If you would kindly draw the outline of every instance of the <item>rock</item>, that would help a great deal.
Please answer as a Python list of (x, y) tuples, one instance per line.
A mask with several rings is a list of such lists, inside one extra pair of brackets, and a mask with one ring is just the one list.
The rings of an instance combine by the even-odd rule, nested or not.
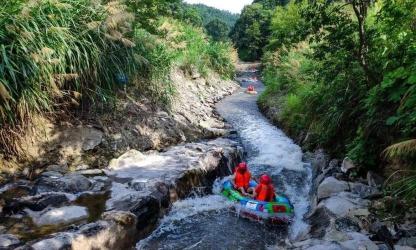
[(134, 163), (143, 161), (145, 159), (145, 155), (142, 153), (136, 150), (131, 150), (127, 152), (123, 154), (123, 155), (116, 159), (111, 160), (109, 165), (108, 168), (108, 169), (112, 170), (116, 170), (124, 168), (124, 166), (129, 165), (134, 165)]
[(357, 168), (356, 167), (352, 161), (352, 160), (347, 157), (343, 160), (341, 167), (341, 171), (344, 173), (346, 173), (353, 169)]
[(368, 184), (370, 187), (381, 188), (384, 183), (384, 178), (380, 176), (372, 171), (368, 171), (367, 174), (367, 180)]
[(53, 234), (46, 239), (44, 239), (27, 246), (25, 249), (43, 250), (62, 250), (66, 249), (83, 250), (106, 249), (130, 249), (131, 247), (137, 240), (138, 233), (136, 229), (136, 217), (132, 214), (127, 212), (114, 211), (103, 214), (103, 220), (98, 221), (81, 226), (78, 230), (71, 232), (59, 233)]
[(54, 177), (58, 178), (63, 176), (63, 174), (59, 172), (55, 171), (45, 171), (47, 172), (43, 172), (41, 175), (41, 177)]
[(112, 182), (111, 181), (108, 177), (104, 176), (95, 176), (89, 180), (93, 181), (92, 182), (92, 185), (90, 189), (91, 192), (100, 192), (107, 191), (111, 189)]
[(9, 234), (0, 234), (0, 249), (13, 249), (19, 245), (21, 244), (21, 242), (15, 235)]
[(56, 233), (58, 234), (53, 234), (52, 237), (47, 239), (41, 240), (31, 245), (29, 249), (38, 250), (56, 250), (71, 249), (72, 240), (73, 240), (76, 235), (73, 233)]
[(25, 210), (29, 215), (32, 219), (36, 226), (55, 225), (65, 225), (69, 224), (88, 218), (88, 212), (85, 207), (75, 206), (67, 206), (69, 207), (64, 207), (52, 209), (38, 213), (32, 211), (27, 209)]
[(324, 151), (323, 149), (319, 149), (312, 153), (306, 154), (304, 155), (306, 162), (310, 162), (312, 167), (316, 173), (320, 173), (327, 165), (329, 160), (328, 157), (328, 156)]
[(367, 217), (371, 214), (370, 213), (368, 209), (369, 208), (362, 208), (364, 209), (359, 209), (353, 210), (348, 213), (348, 216), (352, 216), (351, 217), (355, 216), (360, 217), (360, 216)]
[(64, 192), (76, 194), (77, 193), (89, 190), (91, 186), (91, 181), (82, 175), (76, 174), (70, 174), (65, 176), (47, 175), (46, 176), (42, 175), (36, 182), (35, 188), (37, 193), (52, 192)]
[(335, 229), (336, 228), (332, 228), (328, 230), (324, 238), (324, 240), (331, 242), (341, 242), (346, 241), (350, 239), (346, 233), (346, 232)]
[(338, 170), (339, 168), (339, 166), (340, 160), (336, 159), (332, 159), (329, 163), (326, 169), (334, 169)]
[(67, 173), (69, 170), (68, 166), (66, 165), (49, 165), (46, 169), (46, 171), (53, 172), (57, 172), (63, 174)]
[(99, 130), (92, 128), (82, 128), (80, 132), (82, 136), (83, 139), (82, 148), (84, 151), (88, 151), (93, 149), (99, 145), (101, 144), (103, 137), (103, 132)]
[(394, 242), (393, 236), (386, 225), (380, 222), (376, 222), (371, 225), (370, 226), (370, 233), (376, 234), (372, 237), (372, 240), (375, 240), (384, 242), (393, 248)]
[(76, 172), (76, 174), (78, 174), (86, 176), (91, 176), (104, 175), (104, 171), (100, 169), (88, 169), (84, 170), (81, 170)]
[(102, 215), (103, 220), (107, 220), (116, 222), (118, 224), (123, 226), (127, 226), (132, 227), (130, 226), (135, 226), (136, 222), (136, 216), (133, 214), (129, 212), (118, 211), (114, 211), (112, 212), (107, 212)]
[(354, 193), (359, 195), (361, 197), (359, 198), (368, 199), (372, 199), (379, 198), (383, 196), (383, 193), (378, 190), (377, 188), (369, 186), (359, 183), (351, 183), (351, 191)]
[(416, 225), (414, 222), (414, 220), (410, 220), (412, 221), (407, 221), (406, 223), (398, 225), (398, 232), (399, 236), (405, 238), (412, 237), (416, 237)]
[(86, 170), (90, 168), (90, 166), (86, 164), (80, 164), (82, 165), (78, 165), (75, 169), (75, 171), (77, 171)]
[(415, 250), (415, 248), (407, 246), (402, 246), (397, 244), (397, 245), (394, 246), (394, 250)]
[(361, 229), (359, 225), (356, 221), (349, 217), (340, 217), (342, 218), (337, 218), (335, 221), (335, 227), (338, 231), (349, 232), (359, 232)]
[[(342, 250), (342, 248), (338, 245), (335, 243), (325, 241), (316, 239), (309, 239), (307, 240), (306, 240), (298, 242), (294, 242), (292, 246), (295, 249), (316, 250)], [(293, 248), (289, 248), (287, 249), (291, 249)]]
[(410, 237), (406, 238), (401, 238), (397, 243), (397, 245), (404, 246), (406, 246), (416, 248), (416, 237)]
[(318, 196), (318, 200), (320, 200), (329, 197), (333, 195), (349, 189), (348, 183), (343, 181), (340, 181), (332, 177), (327, 177), (318, 187), (318, 192), (317, 190)]
[(392, 250), (392, 249), (389, 245), (382, 243), (384, 244), (377, 244), (378, 249), (381, 250)]
[(340, 245), (346, 249), (353, 250), (361, 249), (366, 250), (378, 250), (378, 246), (373, 242), (365, 235), (358, 233), (353, 232), (346, 234), (352, 239), (342, 242), (340, 242)]
[(17, 199), (7, 204), (4, 208), (4, 214), (13, 214), (18, 212), (26, 208), (28, 208), (33, 211), (41, 211), (48, 207), (56, 207), (68, 202), (75, 200), (75, 196), (67, 194), (61, 193), (44, 193), (34, 196), (30, 196)]
[(342, 217), (347, 215), (350, 212), (357, 209), (364, 208), (368, 205), (368, 201), (360, 199), (361, 198), (357, 197), (350, 193), (344, 192), (342, 192), (335, 196), (333, 196), (322, 201), (318, 204), (318, 207), (325, 207), (334, 214), (338, 217)]
[(331, 212), (325, 207), (318, 207), (308, 216), (307, 217), (307, 221), (310, 225), (311, 226), (310, 231), (310, 235), (314, 238), (321, 238), (325, 236), (327, 229), (330, 225), (331, 224), (331, 220), (334, 216), (332, 212)]

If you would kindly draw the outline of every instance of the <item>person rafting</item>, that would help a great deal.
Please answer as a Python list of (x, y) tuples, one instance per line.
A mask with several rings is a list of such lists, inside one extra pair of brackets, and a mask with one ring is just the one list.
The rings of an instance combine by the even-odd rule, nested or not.
[(245, 91), (247, 94), (256, 95), (258, 93), (255, 89), (253, 85), (249, 85), (247, 88), (247, 90)]
[(267, 175), (262, 175), (260, 178), (260, 182), (256, 187), (254, 190), (252, 197), (257, 200), (260, 201), (270, 202), (274, 200), (275, 196), (275, 190), (273, 186), (271, 178)]
[(249, 170), (248, 169), (247, 163), (243, 162), (242, 162), (240, 163), (239, 163), (235, 170), (234, 174), (231, 178), (231, 182), (236, 190), (240, 191), (243, 195), (247, 196), (251, 196), (250, 195), (249, 193), (253, 193), (254, 189), (250, 187), (251, 174)]

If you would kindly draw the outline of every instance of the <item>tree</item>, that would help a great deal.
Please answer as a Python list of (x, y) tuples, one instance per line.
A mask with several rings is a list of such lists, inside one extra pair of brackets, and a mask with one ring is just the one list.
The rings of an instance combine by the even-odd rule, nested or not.
[(271, 15), (272, 11), (264, 8), (262, 4), (257, 3), (244, 7), (242, 14), (230, 34), (233, 41), (238, 49), (239, 55), (242, 60), (259, 60), (263, 53), (263, 48), (267, 45), (270, 32), (270, 23)]
[(214, 19), (205, 26), (205, 30), (206, 29), (208, 34), (216, 41), (224, 41), (228, 39), (229, 28), (228, 27), (226, 23), (218, 19)]

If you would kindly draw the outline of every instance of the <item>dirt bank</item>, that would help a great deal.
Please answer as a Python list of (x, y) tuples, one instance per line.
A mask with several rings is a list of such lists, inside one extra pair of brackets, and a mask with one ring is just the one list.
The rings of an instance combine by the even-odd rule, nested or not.
[(158, 150), (175, 144), (203, 139), (214, 138), (224, 134), (224, 123), (214, 110), (214, 104), (223, 97), (232, 93), (238, 86), (235, 82), (222, 80), (217, 74), (211, 73), (205, 78), (196, 72), (185, 74), (182, 70), (176, 69), (171, 72), (170, 78), (174, 89), (171, 105), (164, 107), (153, 103), (137, 89), (128, 89), (119, 93), (120, 97), (111, 109), (103, 110), (92, 110), (84, 109), (72, 114), (64, 114), (57, 119), (41, 117), (37, 118), (32, 129), (25, 134), (20, 141), (21, 155), (20, 159), (6, 155), (0, 156), (0, 180), (7, 181), (11, 176), (32, 179), (49, 166), (53, 165), (60, 168), (69, 170), (106, 167), (111, 159), (120, 155), (129, 149), (144, 150)]

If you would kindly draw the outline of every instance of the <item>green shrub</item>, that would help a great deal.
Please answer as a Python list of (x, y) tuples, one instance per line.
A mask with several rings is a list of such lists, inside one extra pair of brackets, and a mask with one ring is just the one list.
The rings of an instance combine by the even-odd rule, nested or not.
[[(14, 123), (18, 120), (22, 121), (35, 113), (53, 109), (55, 102), (60, 100), (64, 103), (73, 100), (77, 101), (77, 97), (106, 100), (116, 87), (115, 79), (120, 74), (133, 75), (137, 70), (137, 65), (134, 55), (134, 43), (124, 35), (128, 32), (126, 23), (133, 21), (133, 17), (123, 11), (123, 6), (113, 4), (107, 8), (113, 8), (113, 14), (107, 12), (105, 6), (98, 4), (93, 4), (88, 0), (65, 0), (59, 1), (44, 0), (28, 2), (17, 1), (2, 7), (7, 11), (1, 11), (0, 28), (1, 57), (0, 78), (2, 94), (2, 102), (0, 115), (1, 123)], [(123, 13), (123, 17), (118, 16)]]

